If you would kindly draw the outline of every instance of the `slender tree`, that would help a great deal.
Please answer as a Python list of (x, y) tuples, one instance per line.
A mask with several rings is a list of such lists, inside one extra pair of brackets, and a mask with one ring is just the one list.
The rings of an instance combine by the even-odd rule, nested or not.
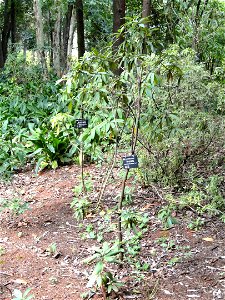
[(72, 20), (73, 15), (74, 5), (73, 3), (68, 3), (67, 8), (66, 14), (63, 26), (63, 35), (62, 52), (62, 56), (61, 61), (62, 59), (62, 64), (64, 71), (67, 67), (68, 60), (69, 46), (69, 42), (71, 30), (70, 32), (71, 26), (73, 27)]
[(54, 6), (58, 8), (56, 13), (54, 26), (53, 33), (53, 66), (56, 73), (58, 77), (60, 77), (62, 72), (61, 67), (61, 8), (60, 4), (58, 0), (55, 0)]
[(85, 45), (84, 28), (84, 20), (83, 5), (83, 1), (81, 0), (77, 0), (76, 3), (76, 10), (77, 28), (77, 34), (78, 52), (78, 58), (82, 57), (84, 55), (85, 51)]
[(73, 43), (75, 34), (76, 26), (76, 14), (75, 9), (73, 9), (71, 18), (70, 27), (68, 42), (67, 57), (67, 64), (69, 64), (70, 59), (72, 55)]
[(142, 5), (142, 17), (145, 18), (150, 16), (151, 15), (152, 5), (152, 1), (150, 0), (143, 0)]
[(16, 5), (15, 0), (11, 0), (11, 36), (12, 50), (15, 50), (16, 36)]
[(36, 37), (38, 52), (39, 59), (41, 63), (44, 74), (47, 76), (47, 68), (45, 56), (44, 47), (44, 37), (43, 24), (42, 9), (42, 5), (41, 0), (34, 0), (33, 4), (35, 20), (36, 22)]
[[(150, 0), (143, 0), (142, 5), (142, 18), (149, 18), (151, 14), (152, 10), (152, 1)], [(147, 53), (147, 42), (145, 37), (143, 44), (143, 53)], [(149, 22), (145, 22), (144, 25), (146, 27), (150, 26), (149, 25)]]
[(197, 52), (198, 52), (199, 36), (199, 32), (201, 20), (204, 12), (205, 11), (208, 4), (208, 0), (198, 0), (196, 6), (196, 12), (193, 21), (193, 33), (192, 48)]
[(47, 30), (44, 33), (49, 45), (49, 51), (50, 65), (54, 70), (56, 74), (60, 77), (67, 70), (68, 62), (68, 55), (73, 38), (74, 32), (74, 18), (75, 4), (70, 1), (55, 0), (49, 3), (51, 4), (46, 3), (42, 10), (43, 10), (43, 19), (47, 22), (45, 22)]
[[(115, 33), (116, 34), (121, 27), (125, 22), (126, 0), (113, 0), (113, 33)], [(115, 36), (113, 43), (113, 51), (115, 54), (117, 50), (120, 45), (124, 40), (122, 34), (119, 34), (119, 36)], [(120, 75), (122, 72), (122, 67), (118, 67), (113, 70), (113, 71), (115, 75)], [(120, 62), (118, 60), (117, 62), (118, 66)]]
[(4, 60), (2, 48), (2, 40), (0, 37), (0, 68), (3, 68), (4, 66)]
[(1, 32), (0, 41), (1, 39), (0, 44), (1, 47), (0, 52), (0, 68), (4, 67), (5, 62), (7, 57), (8, 51), (8, 42), (10, 37), (11, 25), (11, 8), (10, 1), (8, 0), (4, 0), (4, 14), (3, 27)]
[(54, 25), (52, 20), (52, 16), (51, 9), (49, 9), (48, 12), (48, 17), (47, 15), (48, 23), (48, 42), (50, 47), (49, 48), (49, 52), (50, 66), (53, 68), (54, 63), (52, 62), (54, 61), (53, 54), (53, 46), (54, 40), (53, 36), (54, 30)]
[[(113, 33), (117, 33), (120, 28), (125, 22), (126, 0), (113, 0)], [(120, 36), (114, 41), (114, 49), (115, 51), (122, 42), (123, 42), (123, 38), (122, 35), (118, 35)]]

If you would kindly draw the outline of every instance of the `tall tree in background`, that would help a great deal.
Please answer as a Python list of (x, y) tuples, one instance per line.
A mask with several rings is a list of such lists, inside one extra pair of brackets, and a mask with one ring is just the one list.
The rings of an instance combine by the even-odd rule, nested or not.
[[(45, 55), (49, 54), (49, 59), (50, 65), (57, 76), (61, 77), (64, 72), (66, 72), (68, 64), (68, 54), (71, 53), (71, 47), (73, 43), (74, 31), (75, 6), (73, 1), (61, 0), (54, 0), (52, 1), (41, 2), (43, 3), (41, 9), (42, 13), (43, 27), (43, 34), (45, 41), (45, 49), (46, 45), (49, 50), (45, 50)], [(38, 43), (38, 31), (36, 34)]]
[(53, 32), (53, 43), (52, 47), (53, 51), (53, 64), (54, 70), (59, 78), (61, 75), (61, 19), (62, 9), (59, 0), (55, 0), (54, 3), (54, 7), (57, 8), (57, 11), (55, 10), (56, 11), (54, 27)]
[[(203, 0), (205, 1), (199, 0), (198, 0), (196, 6), (196, 8), (193, 20), (193, 35), (192, 46), (195, 51), (198, 52), (199, 36), (200, 26), (201, 20), (208, 4), (208, 0)], [(194, 14), (194, 9), (193, 12)]]
[(38, 51), (38, 56), (40, 60), (42, 67), (44, 75), (47, 76), (47, 70), (45, 54), (44, 47), (44, 37), (43, 24), (42, 9), (42, 5), (41, 0), (34, 0), (33, 5), (34, 13), (36, 24), (36, 39)]
[[(1, 0), (0, 5), (0, 69), (4, 66), (8, 53), (15, 51), (15, 45), (21, 46), (26, 54), (27, 49), (37, 53), (43, 69), (47, 70), (46, 63), (48, 55), (51, 66), (60, 77), (68, 68), (68, 61), (72, 54), (72, 47), (74, 43), (74, 36), (77, 29), (78, 56), (82, 57), (86, 49), (90, 50), (94, 47), (101, 49), (110, 39), (110, 32), (117, 33), (125, 21), (125, 8), (127, 16), (133, 16), (141, 13), (144, 18), (149, 17), (148, 22), (144, 25), (150, 28), (146, 37), (146, 42), (143, 46), (143, 54), (149, 45), (153, 51), (160, 52), (172, 43), (177, 43), (182, 49), (191, 47), (196, 51), (196, 55), (212, 72), (222, 59), (224, 50), (224, 2), (216, 0), (104, 0), (89, 1), (85, 0)], [(114, 53), (123, 40), (123, 35), (117, 34), (113, 41), (113, 47)], [(84, 33), (84, 18), (85, 20), (85, 36)]]
[(12, 15), (11, 14), (11, 5), (10, 0), (4, 0), (4, 5), (3, 20), (3, 24), (2, 29), (0, 33), (0, 68), (4, 67), (5, 62), (7, 57), (8, 49), (8, 42), (10, 37), (11, 25), (12, 24), (11, 19)]
[(83, 5), (83, 1), (81, 0), (77, 0), (76, 3), (76, 9), (77, 27), (77, 34), (78, 52), (78, 58), (82, 57), (84, 55), (85, 51), (85, 45), (84, 28), (84, 20)]
[(142, 7), (142, 18), (145, 18), (150, 16), (151, 14), (152, 5), (152, 1), (150, 0), (143, 0)]
[(73, 15), (74, 9), (74, 4), (70, 2), (69, 2), (67, 6), (65, 18), (63, 25), (63, 36), (61, 60), (62, 60), (62, 66), (64, 70), (66, 70), (68, 63), (68, 59), (71, 54), (71, 38), (73, 41), (74, 31), (74, 25), (73, 21), (74, 13)]
[(55, 0), (50, 2), (46, 2), (42, 9), (43, 13), (43, 18), (45, 21), (45, 30), (44, 34), (48, 42), (50, 65), (58, 76), (61, 76), (67, 69), (68, 61), (68, 57), (71, 53), (71, 49), (73, 42), (75, 27), (74, 21), (75, 17), (75, 7), (74, 3), (70, 1)]
[[(152, 1), (150, 0), (143, 0), (142, 5), (142, 18), (148, 18), (148, 22), (147, 19), (144, 24), (145, 27), (149, 27), (149, 24), (150, 16), (152, 13)], [(147, 53), (147, 45), (146, 36), (143, 42), (143, 53)]]
[(76, 11), (74, 6), (73, 5), (72, 16), (71, 14), (70, 24), (69, 33), (67, 49), (67, 67), (69, 66), (70, 60), (72, 56), (72, 52), (74, 39), (76, 27)]
[[(115, 33), (116, 34), (121, 27), (125, 22), (126, 3), (126, 1), (124, 0), (113, 0), (113, 33)], [(123, 41), (124, 40), (122, 35), (120, 33), (119, 36), (114, 37), (113, 46), (113, 51), (115, 54), (119, 46)], [(116, 67), (113, 71), (115, 75), (120, 75), (122, 72), (122, 68), (120, 67)], [(120, 62), (118, 60), (117, 62), (118, 66)]]
[[(125, 22), (126, 0), (113, 0), (113, 33), (117, 33), (120, 28)], [(123, 38), (122, 35), (118, 35), (120, 36), (115, 40), (114, 45), (114, 49), (117, 49), (119, 45), (123, 42)]]
[(11, 38), (12, 48), (13, 52), (15, 50), (16, 36), (16, 2), (15, 0), (11, 0)]

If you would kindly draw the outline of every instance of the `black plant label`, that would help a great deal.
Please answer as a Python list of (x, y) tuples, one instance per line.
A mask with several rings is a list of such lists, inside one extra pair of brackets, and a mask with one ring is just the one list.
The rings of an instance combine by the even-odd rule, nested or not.
[(84, 128), (88, 128), (88, 120), (86, 119), (76, 119), (75, 122), (75, 128), (81, 129)]
[(137, 155), (134, 154), (132, 155), (121, 158), (123, 159), (123, 168), (126, 169), (134, 168), (138, 168), (138, 160)]

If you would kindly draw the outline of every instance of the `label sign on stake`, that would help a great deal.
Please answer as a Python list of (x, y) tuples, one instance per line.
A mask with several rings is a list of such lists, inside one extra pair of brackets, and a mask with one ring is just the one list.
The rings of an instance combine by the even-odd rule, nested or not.
[(126, 169), (134, 168), (138, 168), (138, 160), (137, 155), (134, 154), (132, 155), (121, 158), (123, 159), (123, 168)]
[(82, 128), (88, 128), (88, 120), (86, 119), (76, 119), (75, 122), (75, 128), (81, 129)]

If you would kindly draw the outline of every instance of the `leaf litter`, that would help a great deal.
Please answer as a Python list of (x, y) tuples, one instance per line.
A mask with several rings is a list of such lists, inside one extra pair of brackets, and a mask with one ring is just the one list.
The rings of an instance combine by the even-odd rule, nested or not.
[[(75, 166), (67, 166), (59, 169), (46, 171), (36, 176), (30, 171), (13, 175), (12, 183), (0, 183), (0, 198), (10, 198), (15, 197), (28, 202), (30, 209), (20, 215), (12, 217), (9, 211), (2, 212), (0, 216), (0, 246), (5, 249), (4, 254), (0, 256), (0, 293), (3, 300), (10, 300), (10, 292), (16, 289), (25, 290), (30, 287), (36, 299), (73, 300), (82, 299), (80, 294), (87, 291), (86, 286), (92, 271), (91, 267), (81, 262), (90, 255), (91, 247), (96, 246), (96, 241), (82, 238), (82, 230), (73, 215), (70, 205), (74, 195), (72, 189), (79, 184), (79, 168)], [(139, 188), (133, 206), (142, 213), (149, 213), (149, 226), (142, 242), (142, 248), (139, 261), (149, 264), (150, 268), (143, 272), (145, 276), (140, 278), (138, 272), (126, 265), (122, 271), (117, 270), (124, 284), (122, 291), (113, 299), (149, 299), (162, 300), (166, 299), (181, 300), (191, 299), (216, 300), (225, 298), (225, 249), (224, 224), (214, 218), (198, 231), (190, 231), (185, 225), (185, 215), (181, 214), (176, 216), (180, 223), (165, 231), (156, 216), (162, 202), (153, 189), (148, 190)], [(120, 187), (119, 182), (108, 184), (102, 206), (115, 205), (115, 194)], [(91, 176), (98, 191), (100, 186), (99, 178), (102, 178), (103, 171), (92, 165), (85, 168)], [(56, 257), (48, 255), (42, 255), (49, 246), (54, 243), (57, 245)], [(94, 227), (98, 222), (98, 218), (90, 215)], [(102, 299), (100, 294), (92, 294), (92, 299)], [(96, 191), (93, 198), (97, 200)]]

